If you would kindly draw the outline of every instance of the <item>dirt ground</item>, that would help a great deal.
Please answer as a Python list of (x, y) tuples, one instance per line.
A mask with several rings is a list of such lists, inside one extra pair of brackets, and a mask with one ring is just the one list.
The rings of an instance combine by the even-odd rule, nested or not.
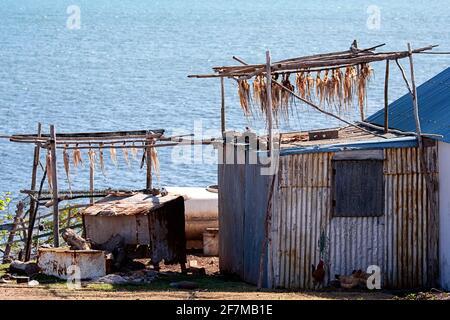
[[(184, 275), (180, 273), (181, 269), (179, 265), (169, 266), (161, 265), (159, 278), (150, 284), (140, 285), (115, 285), (92, 282), (83, 282), (81, 289), (69, 289), (64, 281), (51, 277), (39, 276), (35, 279), (41, 283), (35, 287), (30, 287), (26, 284), (0, 284), (0, 300), (16, 299), (39, 300), (71, 299), (82, 300), (104, 299), (125, 300), (134, 300), (213, 299), (228, 300), (226, 299), (245, 300), (251, 299), (258, 300), (262, 299), (275, 300), (317, 300), (332, 299), (355, 300), (374, 300), (397, 299), (395, 295), (388, 292), (348, 291), (342, 289), (294, 292), (283, 290), (266, 290), (258, 291), (255, 286), (240, 281), (236, 279), (230, 279), (219, 274), (219, 262), (217, 257), (205, 257), (189, 255), (187, 260), (199, 268), (205, 268), (206, 275), (192, 274)], [(192, 290), (171, 288), (170, 284), (177, 281), (192, 281), (198, 284), (198, 289)], [(3, 275), (6, 271), (6, 267), (3, 267)], [(0, 268), (0, 276), (2, 271)]]
[(365, 293), (357, 292), (353, 293), (339, 292), (308, 293), (296, 292), (229, 292), (198, 290), (160, 291), (139, 291), (121, 290), (119, 289), (112, 291), (100, 289), (83, 288), (79, 290), (70, 290), (66, 287), (43, 287), (31, 288), (26, 286), (12, 285), (2, 285), (0, 288), (0, 300), (57, 300), (61, 299), (78, 300), (95, 300), (99, 299), (128, 300), (173, 300), (180, 299), (184, 300), (197, 299), (212, 299), (227, 300), (231, 299), (240, 300), (309, 300), (346, 299), (368, 300), (393, 299), (392, 295), (381, 293)]

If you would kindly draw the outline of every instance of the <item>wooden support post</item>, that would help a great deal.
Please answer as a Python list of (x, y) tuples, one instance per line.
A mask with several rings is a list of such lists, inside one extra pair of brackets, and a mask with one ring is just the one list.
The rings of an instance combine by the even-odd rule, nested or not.
[(8, 238), (3, 255), (3, 263), (8, 263), (9, 261), (9, 257), (11, 249), (11, 245), (14, 239), (15, 234), (23, 215), (23, 210), (24, 206), (22, 201), (19, 201), (17, 205), (16, 215), (15, 216), (13, 221), (13, 225), (8, 237)]
[(388, 133), (389, 129), (389, 118), (388, 111), (389, 113), (388, 97), (388, 93), (389, 73), (389, 60), (386, 60), (385, 80), (384, 89), (384, 133)]
[(148, 193), (151, 193), (152, 189), (152, 167), (151, 152), (151, 148), (149, 147), (153, 142), (152, 137), (151, 139), (150, 134), (147, 134), (146, 142), (146, 146), (145, 150), (146, 154), (146, 163), (147, 167), (146, 178), (146, 189)]
[(411, 46), (408, 42), (409, 59), (410, 63), (411, 81), (412, 86), (411, 91), (412, 89), (413, 109), (416, 127), (416, 132), (419, 138), (421, 137), (421, 127), (419, 114), (417, 96), (415, 81), (413, 62)]
[(53, 206), (53, 228), (54, 244), (54, 248), (59, 247), (59, 208), (58, 189), (57, 172), (56, 149), (56, 134), (54, 125), (50, 125), (50, 140), (51, 164), (52, 172), (48, 173), (52, 175), (52, 190), (53, 198), (52, 196)]
[(267, 103), (267, 115), (268, 137), (268, 147), (269, 155), (272, 150), (272, 91), (271, 89), (272, 85), (271, 64), (270, 52), (267, 49), (266, 54), (266, 81)]
[[(29, 218), (29, 223), (27, 236), (25, 248), (25, 255), (24, 260), (29, 261), (31, 253), (31, 245), (34, 226), (35, 218), (34, 214), (36, 210), (35, 209), (37, 205), (34, 195), (30, 197)], [(31, 185), (31, 191), (36, 191), (37, 170), (39, 166), (40, 156), (40, 145), (36, 143), (34, 150), (34, 156), (32, 172)], [(38, 123), (37, 138), (41, 138), (41, 133), (42, 127), (41, 123)]]
[(420, 116), (418, 106), (417, 88), (415, 82), (414, 68), (411, 45), (408, 43), (409, 60), (410, 64), (411, 90), (413, 102), (413, 110), (416, 126), (416, 131), (418, 143), (418, 150), (422, 172), (425, 179), (428, 201), (429, 205), (425, 212), (429, 210), (429, 218), (427, 231), (428, 235), (428, 277), (429, 281), (428, 285), (432, 287), (438, 286), (439, 276), (439, 256), (438, 247), (439, 223), (438, 200), (438, 193), (436, 179), (433, 177), (435, 173), (432, 172), (427, 163), (427, 152), (423, 144), (423, 139), (421, 129)]
[(222, 134), (226, 131), (226, 127), (225, 110), (225, 95), (224, 82), (224, 78), (222, 77), (220, 78), (221, 82), (221, 130)]

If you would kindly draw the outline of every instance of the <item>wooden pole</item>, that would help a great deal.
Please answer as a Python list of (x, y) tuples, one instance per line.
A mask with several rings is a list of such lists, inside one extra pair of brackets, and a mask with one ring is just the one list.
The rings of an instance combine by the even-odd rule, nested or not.
[(51, 163), (52, 172), (50, 173), (52, 177), (52, 190), (53, 198), (52, 196), (53, 204), (53, 228), (54, 244), (54, 248), (59, 247), (59, 210), (58, 187), (57, 175), (56, 146), (56, 134), (54, 125), (50, 125), (50, 141)]
[(149, 147), (152, 143), (152, 139), (149, 134), (147, 136), (146, 143), (147, 147), (145, 148), (146, 156), (146, 163), (147, 167), (146, 178), (146, 191), (151, 194), (152, 188), (152, 167), (151, 152), (151, 148)]
[(225, 110), (225, 95), (224, 82), (224, 78), (222, 77), (220, 78), (221, 82), (221, 130), (222, 134), (226, 131), (226, 127)]
[(410, 67), (411, 88), (413, 103), (413, 110), (416, 126), (416, 131), (417, 135), (419, 156), (422, 170), (426, 185), (427, 195), (429, 205), (427, 209), (429, 210), (429, 218), (427, 231), (428, 235), (428, 246), (429, 252), (428, 265), (429, 285), (433, 287), (438, 285), (439, 273), (439, 259), (438, 246), (439, 224), (437, 197), (437, 184), (433, 176), (432, 168), (428, 169), (426, 150), (424, 147), (418, 105), (417, 91), (415, 82), (414, 67), (411, 47), (409, 42), (408, 47)]
[[(29, 211), (30, 215), (29, 219), (28, 234), (25, 249), (25, 255), (24, 260), (29, 261), (31, 253), (31, 243), (34, 226), (35, 218), (36, 199), (34, 197), (30, 197), (30, 204)], [(36, 143), (34, 150), (34, 155), (32, 171), (31, 186), (31, 191), (36, 191), (36, 186), (37, 170), (39, 166), (40, 156), (40, 145)], [(41, 133), (42, 127), (41, 123), (38, 123), (37, 137), (38, 139), (41, 137)]]
[(16, 215), (15, 216), (13, 221), (13, 225), (12, 229), (9, 234), (8, 239), (3, 255), (3, 263), (8, 263), (9, 261), (9, 257), (11, 249), (11, 245), (13, 242), (15, 234), (18, 228), (18, 226), (22, 218), (23, 214), (23, 210), (24, 206), (22, 201), (19, 201), (17, 205)]
[[(36, 187), (36, 182), (37, 170), (39, 165), (40, 155), (40, 147), (37, 143), (34, 149), (34, 156), (32, 172), (31, 186), (31, 190), (35, 191)], [(35, 202), (36, 201), (32, 198), (31, 197), (30, 204), (30, 212), (34, 212)], [(38, 123), (37, 137), (40, 138), (41, 136), (41, 131), (42, 127), (41, 123)]]
[(410, 44), (411, 43), (408, 43), (408, 47), (409, 55), (410, 66), (411, 78), (412, 86), (411, 91), (412, 89), (413, 109), (416, 127), (416, 132), (419, 137), (421, 136), (421, 127), (418, 107), (417, 94), (415, 82), (414, 69), (413, 65), (412, 50)]
[(271, 224), (272, 216), (272, 205), (273, 193), (275, 186), (276, 175), (274, 173), (271, 183), (269, 187), (268, 199), (265, 217), (264, 230), (264, 236), (259, 259), (259, 272), (257, 286), (258, 290), (262, 288), (263, 279), (264, 271), (264, 261), (266, 256), (266, 252), (268, 249), (268, 245), (270, 241)]
[(390, 66), (389, 60), (386, 60), (385, 80), (384, 89), (384, 133), (388, 133), (389, 131), (389, 118), (388, 113), (389, 109), (388, 100), (388, 94), (389, 74), (389, 64)]
[(272, 85), (271, 64), (271, 62), (270, 53), (268, 49), (266, 52), (266, 81), (267, 103), (267, 114), (268, 136), (268, 147), (269, 155), (272, 150), (272, 91), (271, 89)]

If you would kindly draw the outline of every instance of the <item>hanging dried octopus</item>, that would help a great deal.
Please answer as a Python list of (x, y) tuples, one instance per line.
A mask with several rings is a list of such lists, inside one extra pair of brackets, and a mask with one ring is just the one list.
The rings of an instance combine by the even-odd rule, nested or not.
[(130, 167), (129, 155), (128, 150), (126, 147), (126, 143), (124, 142), (122, 150), (124, 158), (125, 161), (128, 167)]
[(111, 145), (110, 150), (110, 154), (111, 160), (116, 167), (118, 166), (116, 150), (114, 146), (115, 145)]
[(323, 87), (322, 86), (321, 71), (319, 70), (316, 75), (315, 84), (315, 94), (316, 98), (320, 99), (321, 95), (322, 95), (322, 91)]
[(311, 74), (308, 70), (305, 81), (306, 83), (306, 94), (305, 92), (306, 97), (308, 100), (312, 100), (312, 95), (314, 87), (315, 82), (314, 79)]
[(46, 156), (46, 168), (48, 185), (50, 190), (54, 189), (53, 188), (53, 182), (52, 177), (53, 179), (52, 172), (52, 158), (50, 149), (49, 149)]
[(329, 79), (328, 75), (329, 71), (327, 69), (324, 74), (324, 78), (322, 80), (320, 84), (320, 90), (319, 102), (322, 107), (324, 100), (325, 102), (327, 95), (328, 97)]
[(104, 144), (102, 143), (100, 143), (99, 146), (99, 163), (102, 174), (106, 177), (106, 174), (104, 162), (104, 157), (103, 148)]
[(267, 104), (267, 93), (265, 81), (263, 74), (256, 77), (256, 78), (253, 82), (253, 95), (254, 101), (260, 105), (260, 109), (261, 113), (265, 115), (266, 114)]
[(259, 104), (261, 114), (266, 115), (267, 113), (267, 94), (266, 81), (263, 75), (260, 75), (256, 77), (256, 78), (253, 82), (253, 97), (255, 101), (255, 102)]
[(136, 148), (134, 141), (131, 148), (132, 149), (130, 149), (132, 157), (135, 160), (137, 160), (138, 151), (137, 146)]
[(337, 112), (340, 112), (342, 109), (343, 98), (342, 97), (342, 74), (340, 70), (341, 69), (333, 69), (331, 72), (331, 79), (328, 83), (328, 89), (327, 93), (328, 99), (328, 103), (330, 106), (334, 106)]
[(243, 79), (239, 80), (238, 81), (238, 92), (240, 100), (240, 104), (242, 109), (243, 110), (245, 115), (247, 116), (251, 114), (250, 105), (250, 86), (247, 81), (247, 80)]
[(273, 75), (273, 80), (271, 84), (271, 93), (272, 109), (274, 116), (275, 121), (278, 125), (278, 113), (281, 105), (282, 93), (282, 89), (279, 85), (274, 82), (278, 80), (279, 75), (277, 74)]
[(83, 166), (83, 162), (80, 149), (78, 148), (78, 144), (76, 144), (76, 145), (73, 152), (73, 161), (74, 165), (76, 168), (80, 165)]
[(68, 145), (66, 144), (63, 150), (63, 157), (64, 167), (68, 183), (69, 191), (71, 190), (71, 186), (70, 171), (70, 157), (68, 151), (67, 152)]
[[(292, 97), (291, 93), (285, 90), (282, 91), (281, 102), (281, 108), (282, 114), (287, 122), (288, 118), (289, 120), (289, 110), (290, 104), (292, 101)], [(288, 89), (292, 91), (295, 91), (294, 85), (292, 85), (289, 79), (290, 74), (285, 74), (282, 81), (282, 85)]]
[(355, 66), (347, 66), (345, 72), (343, 83), (343, 94), (344, 104), (347, 111), (349, 110), (352, 104), (355, 90), (355, 86), (357, 77), (357, 71)]
[(306, 78), (303, 72), (298, 72), (296, 78), (296, 84), (299, 94), (302, 98), (306, 98)]
[(96, 155), (94, 150), (90, 149), (89, 148), (88, 154), (90, 169), (93, 171), (95, 171), (95, 161)]
[(150, 150), (152, 165), (157, 177), (158, 185), (160, 182), (160, 165), (157, 151), (155, 147), (151, 147)]
[(368, 63), (364, 63), (359, 66), (358, 79), (358, 103), (360, 112), (361, 120), (365, 119), (364, 118), (364, 110), (366, 106), (367, 98), (367, 85), (370, 80), (373, 73), (373, 70)]

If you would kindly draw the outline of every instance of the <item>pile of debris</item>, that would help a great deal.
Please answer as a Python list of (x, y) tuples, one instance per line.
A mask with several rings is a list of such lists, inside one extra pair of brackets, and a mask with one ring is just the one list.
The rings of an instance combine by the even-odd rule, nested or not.
[(361, 270), (353, 270), (352, 274), (350, 275), (335, 275), (335, 280), (331, 281), (331, 286), (336, 288), (353, 289), (357, 288), (360, 289), (366, 289), (367, 287), (367, 281), (370, 275), (368, 273), (364, 272)]
[(127, 273), (113, 274), (109, 274), (103, 277), (93, 280), (96, 282), (117, 285), (115, 284), (123, 285), (128, 284), (137, 285), (148, 284), (152, 282), (158, 278), (158, 272), (151, 270), (140, 270), (135, 272)]
[(29, 286), (36, 286), (40, 283), (36, 280), (31, 279), (38, 274), (39, 274), (40, 270), (38, 266), (35, 262), (24, 262), (17, 260), (11, 262), (9, 268), (8, 273), (4, 274), (0, 279), (0, 284), (26, 284)]

